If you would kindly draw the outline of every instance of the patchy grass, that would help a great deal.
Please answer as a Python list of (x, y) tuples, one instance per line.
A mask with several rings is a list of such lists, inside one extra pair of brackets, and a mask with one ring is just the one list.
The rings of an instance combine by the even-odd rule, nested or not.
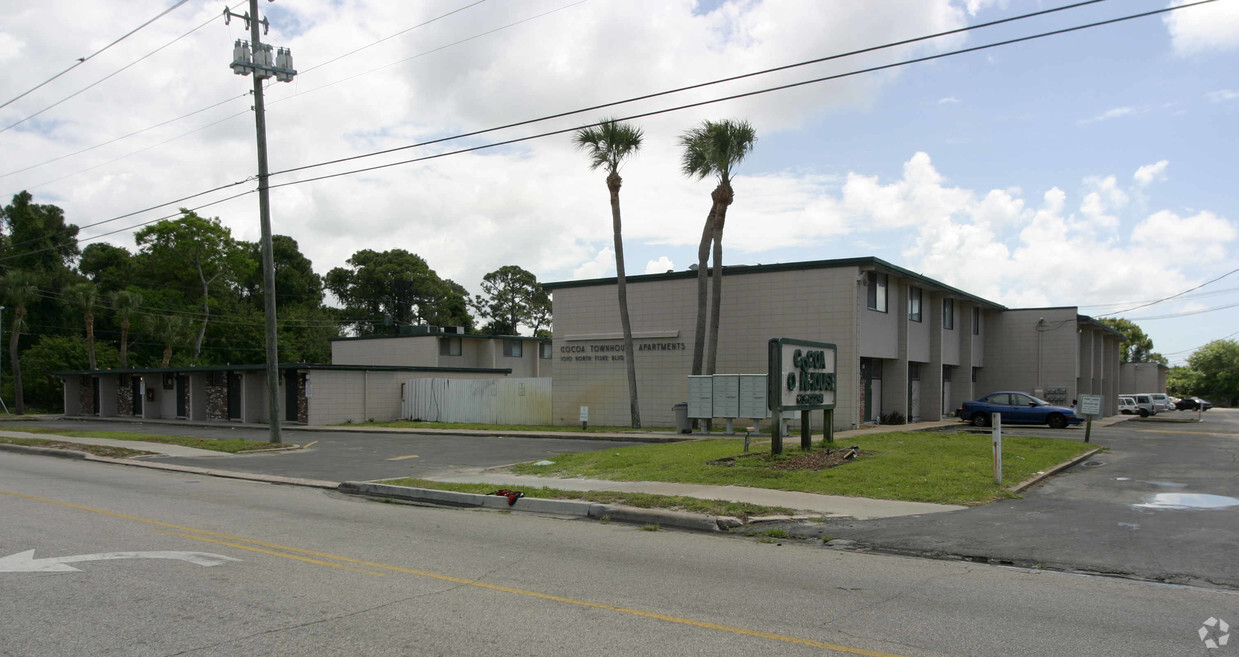
[[(641, 508), (654, 508), (684, 511), (711, 515), (732, 516), (746, 520), (750, 517), (770, 515), (791, 515), (793, 510), (782, 507), (774, 507), (720, 500), (708, 500), (689, 497), (606, 491), (572, 491), (550, 488), (509, 487), (533, 498), (581, 500), (605, 504), (618, 504)], [(414, 478), (401, 478), (378, 482), (390, 485), (453, 491), (480, 494), (490, 494), (502, 487), (491, 484), (448, 483)]]
[(397, 421), (345, 423), (336, 426), (374, 427), (383, 428), (420, 428), (454, 430), (519, 431), (585, 433), (673, 433), (675, 429), (667, 427), (645, 427), (640, 429), (618, 426), (590, 426), (583, 431), (580, 426), (526, 425), (500, 425), (475, 423), (433, 422), (398, 420)]
[[(1005, 487), (993, 484), (990, 436), (964, 433), (894, 432), (855, 436), (835, 444), (836, 449), (856, 444), (862, 449), (856, 460), (824, 469), (786, 467), (798, 459), (814, 463), (786, 440), (784, 455), (770, 456), (768, 441), (755, 442), (755, 450), (745, 455), (738, 440), (705, 440), (605, 449), (590, 452), (557, 455), (553, 465), (518, 464), (513, 472), (562, 477), (579, 477), (626, 481), (650, 481), (743, 486), (825, 494), (925, 502), (978, 505), (1002, 498), (1017, 497)], [(1010, 486), (1097, 446), (1067, 440), (1011, 436), (1003, 438), (1004, 481)]]
[(69, 450), (88, 453), (97, 456), (113, 458), (126, 458), (150, 454), (150, 452), (112, 446), (96, 445), (91, 445), (35, 438), (20, 438), (0, 436), (0, 443), (27, 446)]
[[(234, 439), (217, 439), (194, 437), (162, 435), (130, 432), (95, 430), (67, 430), (43, 427), (16, 426), (3, 428), (7, 431), (17, 431), (38, 434), (48, 434), (67, 437), (92, 438), (149, 442), (182, 446), (228, 453), (239, 453), (256, 450), (270, 449), (274, 447), (271, 443)], [(86, 445), (72, 444), (80, 447), (86, 447)]]

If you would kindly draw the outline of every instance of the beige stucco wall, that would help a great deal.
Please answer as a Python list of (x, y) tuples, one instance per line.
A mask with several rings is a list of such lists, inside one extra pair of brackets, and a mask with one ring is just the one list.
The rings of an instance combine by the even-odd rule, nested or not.
[[(1055, 387), (1066, 388), (1065, 400), (1068, 404), (1077, 397), (1077, 378), (1078, 362), (1077, 309), (1072, 307), (1009, 310), (988, 316), (985, 347), (985, 366), (980, 370), (975, 395), (979, 397), (997, 390), (1022, 390), (1046, 397), (1044, 390)], [(1035, 330), (1039, 319), (1045, 319), (1042, 332)], [(1040, 336), (1040, 359), (1037, 347)]]
[[(836, 343), (839, 355), (836, 427), (848, 427), (855, 421), (855, 382), (858, 378), (856, 350), (857, 320), (855, 311), (859, 272), (855, 266), (832, 269), (800, 270), (727, 275), (724, 280), (717, 373), (767, 373), (767, 340), (780, 336)], [(581, 405), (589, 406), (590, 424), (624, 426), (630, 422), (624, 353), (604, 350), (622, 345), (615, 288), (612, 284), (554, 289), (554, 387), (553, 420), (556, 424), (577, 424)], [(672, 404), (687, 401), (687, 377), (691, 369), (696, 313), (696, 278), (628, 283), (628, 300), (634, 338), (641, 416), (645, 426), (673, 426)]]
[(406, 380), (439, 376), (449, 376), (455, 379), (478, 379), (495, 378), (500, 375), (485, 373), (454, 372), (449, 374), (441, 372), (423, 372), (403, 370), (366, 371), (313, 369), (309, 372), (307, 380), (308, 425), (340, 424), (350, 421), (357, 423), (373, 419), (377, 421), (391, 421), (400, 417), (402, 383)]
[(439, 358), (438, 335), (375, 338), (335, 340), (331, 342), (332, 354), (332, 364), (353, 365), (428, 367), (436, 366)]
[(1120, 373), (1119, 394), (1154, 393), (1164, 393), (1167, 368), (1157, 363), (1120, 363)]

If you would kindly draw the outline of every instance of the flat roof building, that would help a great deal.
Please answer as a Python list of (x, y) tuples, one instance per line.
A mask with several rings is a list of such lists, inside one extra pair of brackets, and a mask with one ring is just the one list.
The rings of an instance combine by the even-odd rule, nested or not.
[[(1011, 309), (873, 257), (776, 264), (724, 267), (717, 373), (766, 374), (768, 339), (795, 338), (836, 344), (837, 352), (836, 430), (900, 416), (910, 421), (933, 420), (948, 416), (964, 402), (996, 390), (1021, 389), (1052, 402), (1072, 405), (1080, 394), (1103, 394), (1105, 415), (1117, 413), (1119, 333), (1071, 308)], [(629, 423), (628, 390), (614, 278), (546, 283), (553, 295), (554, 424), (578, 423), (580, 406), (589, 406), (590, 424), (623, 426)], [(696, 320), (696, 270), (627, 277), (627, 286), (642, 422), (649, 426), (673, 426), (673, 405), (687, 400)]]

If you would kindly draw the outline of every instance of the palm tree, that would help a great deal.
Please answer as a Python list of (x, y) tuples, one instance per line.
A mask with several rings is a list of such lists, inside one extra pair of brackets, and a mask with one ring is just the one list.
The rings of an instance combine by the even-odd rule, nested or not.
[(18, 346), (21, 333), (26, 326), (27, 306), (36, 299), (38, 292), (36, 278), (32, 273), (22, 270), (12, 270), (0, 279), (0, 286), (6, 303), (14, 309), (14, 317), (10, 333), (10, 357), (14, 387), (14, 411), (19, 415), (24, 413), (24, 400)]
[(82, 282), (65, 287), (63, 298), (70, 304), (82, 310), (84, 319), (88, 346), (88, 352), (89, 370), (97, 370), (94, 337), (94, 317), (93, 310), (98, 300), (99, 294), (96, 285), (90, 282)]
[(141, 294), (124, 290), (118, 290), (111, 295), (111, 304), (120, 321), (121, 333), (119, 355), (119, 365), (121, 369), (127, 369), (128, 332), (131, 327), (131, 319), (133, 315), (141, 305), (143, 300)]
[(709, 344), (709, 351), (705, 366), (705, 374), (714, 374), (716, 366), (722, 290), (722, 236), (727, 210), (734, 200), (734, 192), (731, 185), (732, 171), (751, 151), (756, 140), (755, 129), (746, 121), (723, 120), (718, 122), (706, 121), (683, 134), (679, 140), (683, 149), (682, 170), (686, 176), (702, 179), (711, 174), (717, 176), (718, 184), (711, 194), (712, 202), (711, 211), (704, 228), (698, 256), (698, 309), (693, 361), (693, 374), (702, 374), (702, 353), (704, 349), (705, 327), (707, 257), (710, 245), (713, 241), (713, 266)]
[(152, 317), (148, 325), (149, 332), (165, 346), (160, 367), (165, 368), (169, 367), (174, 347), (179, 347), (187, 345), (192, 341), (195, 333), (193, 323), (183, 315), (163, 315)]
[(640, 149), (644, 133), (640, 128), (608, 118), (595, 126), (579, 129), (575, 135), (575, 141), (579, 149), (586, 150), (590, 158), (591, 170), (603, 168), (608, 172), (606, 182), (610, 195), (616, 265), (619, 311), (621, 320), (630, 400), (631, 423), (633, 428), (641, 428), (636, 378), (635, 353), (627, 302), (619, 194), (623, 180), (618, 172), (622, 162)]

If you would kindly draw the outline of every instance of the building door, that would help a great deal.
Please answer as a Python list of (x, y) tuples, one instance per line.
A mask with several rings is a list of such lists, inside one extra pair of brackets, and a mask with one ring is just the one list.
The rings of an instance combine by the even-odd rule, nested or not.
[(133, 377), (131, 380), (132, 408), (133, 415), (141, 417), (143, 413), (144, 393), (145, 392), (142, 377)]
[(908, 420), (910, 422), (919, 421), (921, 416), (920, 407), (920, 363), (909, 363), (909, 396), (908, 411), (909, 415)]
[(187, 417), (187, 398), (188, 378), (185, 374), (177, 375), (176, 382), (176, 416), (183, 419)]
[(92, 414), (96, 416), (100, 416), (100, 381), (98, 377), (92, 377), (91, 382), (93, 390), (92, 389), (93, 401)]
[(299, 421), (299, 414), (298, 410), (299, 404), (299, 373), (295, 370), (286, 370), (284, 377), (285, 399), (284, 398), (285, 414), (285, 420), (291, 422), (295, 422)]
[(864, 393), (864, 409), (862, 422), (874, 422), (879, 418), (882, 412), (881, 395), (882, 364), (880, 359), (868, 358), (862, 358), (860, 363), (862, 382)]
[(241, 411), (242, 377), (240, 373), (236, 372), (229, 372), (226, 377), (227, 383), (227, 411), (229, 420), (239, 420), (242, 418)]
[(951, 408), (951, 378), (953, 366), (943, 365), (942, 400), (941, 407), (943, 417), (949, 416), (953, 409)]

